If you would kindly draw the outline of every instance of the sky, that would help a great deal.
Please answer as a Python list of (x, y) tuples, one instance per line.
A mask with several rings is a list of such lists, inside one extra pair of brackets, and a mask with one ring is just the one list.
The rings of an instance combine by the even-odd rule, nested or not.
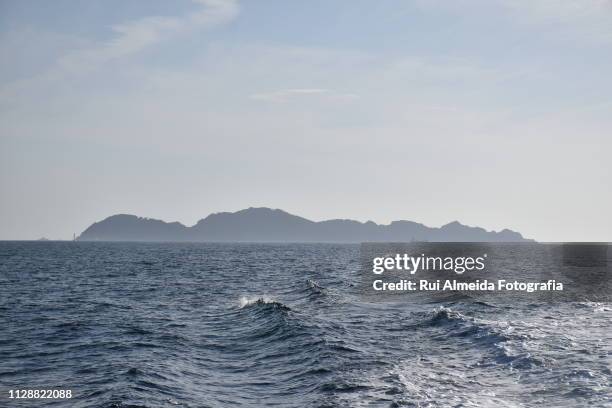
[(436, 227), (455, 220), (490, 230), (509, 228), (540, 241), (612, 241), (612, 0), (498, 0), (264, 1), (204, 0), (0, 1), (0, 239), (70, 239), (96, 221), (121, 212), (192, 225), (210, 213), (262, 206), (281, 209), (315, 220), (346, 218), (384, 223), (405, 218)]

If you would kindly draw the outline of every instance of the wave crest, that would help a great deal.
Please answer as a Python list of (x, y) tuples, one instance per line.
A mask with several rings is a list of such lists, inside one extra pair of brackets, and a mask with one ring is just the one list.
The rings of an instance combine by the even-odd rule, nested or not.
[(311, 292), (312, 293), (318, 295), (325, 295), (327, 291), (325, 287), (321, 286), (319, 283), (314, 280), (308, 279), (307, 282), (308, 288)]
[(240, 309), (252, 306), (261, 305), (270, 305), (275, 306), (284, 310), (290, 310), (290, 308), (282, 303), (275, 300), (265, 295), (260, 297), (250, 297), (244, 296), (239, 299), (239, 305)]
[(433, 316), (429, 319), (428, 323), (431, 325), (435, 325), (442, 324), (450, 322), (459, 321), (467, 321), (467, 319), (460, 313), (452, 310), (452, 309), (442, 306), (433, 310)]

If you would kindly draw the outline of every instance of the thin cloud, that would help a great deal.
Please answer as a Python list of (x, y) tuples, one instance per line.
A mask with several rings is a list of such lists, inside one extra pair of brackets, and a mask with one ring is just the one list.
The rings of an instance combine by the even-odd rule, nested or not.
[(564, 21), (575, 20), (587, 17), (601, 16), (601, 13), (612, 12), (612, 2), (609, 0), (583, 0), (579, 1), (573, 0), (497, 0), (504, 6), (517, 11), (534, 19), (549, 20), (559, 20)]
[(150, 16), (142, 18), (126, 23), (113, 26), (112, 30), (115, 35), (110, 41), (94, 45), (87, 49), (78, 50), (66, 55), (59, 60), (59, 66), (70, 71), (80, 71), (119, 58), (125, 57), (134, 54), (158, 43), (169, 36), (181, 31), (196, 28), (209, 28), (226, 23), (234, 19), (239, 14), (239, 7), (235, 0), (197, 0), (198, 9), (182, 17), (172, 17)]
[(336, 92), (330, 89), (318, 88), (293, 88), (291, 89), (284, 89), (270, 92), (251, 94), (249, 99), (271, 102), (286, 102), (290, 100), (303, 97), (322, 96), (335, 99), (353, 99), (358, 97), (356, 94)]
[(612, 41), (612, 0), (535, 0), (497, 0), (520, 21), (529, 24), (547, 26), (554, 25), (562, 28), (559, 39), (563, 41), (569, 41), (573, 39), (590, 43), (609, 45)]
[(41, 88), (49, 84), (61, 82), (69, 77), (85, 74), (110, 62), (129, 57), (145, 49), (156, 45), (172, 36), (183, 32), (200, 28), (211, 28), (231, 22), (240, 13), (240, 8), (236, 0), (193, 0), (197, 5), (196, 10), (178, 17), (148, 16), (120, 24), (111, 27), (114, 36), (109, 40), (104, 42), (93, 42), (81, 37), (74, 41), (86, 44), (77, 49), (66, 52), (60, 56), (45, 70), (34, 76), (6, 83), (0, 89), (0, 109), (4, 103), (13, 105), (28, 95), (36, 95)]
[(612, 0), (457, 0), (452, 2), (440, 0), (415, 0), (416, 5), (424, 9), (436, 9), (450, 11), (461, 15), (474, 12), (493, 13), (498, 16), (507, 16), (522, 24), (546, 27), (555, 26), (562, 28), (562, 32), (566, 32), (564, 40), (573, 38), (594, 43), (612, 43)]

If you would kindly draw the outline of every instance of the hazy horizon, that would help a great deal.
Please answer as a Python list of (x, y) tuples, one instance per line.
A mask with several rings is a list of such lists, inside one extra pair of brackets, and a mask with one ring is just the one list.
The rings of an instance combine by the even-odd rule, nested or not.
[(612, 135), (612, 2), (604, 0), (566, 1), (562, 0), (363, 1), (289, 3), (281, 1), (259, 3), (227, 0), (167, 1), (61, 1), (56, 2), (8, 1), (0, 2), (0, 157), (0, 239), (70, 239), (93, 223), (114, 214), (125, 213), (191, 225), (211, 213), (255, 207), (277, 208), (315, 221), (343, 218), (387, 224), (394, 220), (409, 220), (435, 227), (454, 221), (491, 230), (511, 229), (538, 241), (612, 241), (612, 192), (610, 188)]

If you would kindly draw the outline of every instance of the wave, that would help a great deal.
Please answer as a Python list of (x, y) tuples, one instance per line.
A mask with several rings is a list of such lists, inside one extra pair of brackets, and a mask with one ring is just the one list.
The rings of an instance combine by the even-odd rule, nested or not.
[(545, 361), (533, 355), (529, 352), (524, 350), (516, 350), (511, 344), (500, 344), (498, 347), (499, 351), (495, 359), (496, 363), (508, 366), (512, 369), (528, 370), (537, 367), (541, 367), (545, 365)]
[(457, 338), (466, 340), (480, 348), (489, 349), (492, 353), (489, 358), (484, 359), (480, 364), (498, 364), (505, 365), (513, 369), (527, 369), (544, 366), (547, 362), (535, 356), (529, 350), (525, 349), (525, 343), (530, 337), (526, 334), (518, 333), (515, 327), (506, 322), (491, 321), (470, 317), (443, 306), (435, 309), (429, 318), (421, 323), (421, 327), (444, 328), (443, 333), (436, 338)]
[(309, 279), (306, 281), (308, 290), (310, 294), (318, 296), (322, 296), (327, 295), (327, 289), (319, 284), (318, 282), (314, 280)]
[(610, 305), (610, 303), (586, 301), (584, 302), (579, 302), (577, 303), (578, 307), (587, 308), (591, 309), (595, 312), (608, 312), (612, 311), (612, 305)]
[(253, 306), (262, 305), (271, 305), (280, 309), (285, 310), (292, 310), (288, 306), (265, 295), (261, 297), (248, 297), (244, 296), (239, 299), (239, 305), (240, 309), (242, 309)]
[(421, 325), (435, 327), (440, 326), (451, 325), (446, 332), (447, 336), (458, 337), (464, 337), (471, 338), (475, 340), (486, 340), (489, 342), (498, 343), (507, 341), (512, 339), (508, 332), (512, 331), (510, 327), (506, 325), (505, 329), (502, 327), (505, 323), (473, 318), (443, 306), (436, 308), (428, 319), (421, 323)]
[(467, 318), (459, 312), (453, 311), (452, 309), (442, 306), (435, 309), (434, 310), (431, 317), (425, 322), (432, 326), (459, 321), (467, 321)]

